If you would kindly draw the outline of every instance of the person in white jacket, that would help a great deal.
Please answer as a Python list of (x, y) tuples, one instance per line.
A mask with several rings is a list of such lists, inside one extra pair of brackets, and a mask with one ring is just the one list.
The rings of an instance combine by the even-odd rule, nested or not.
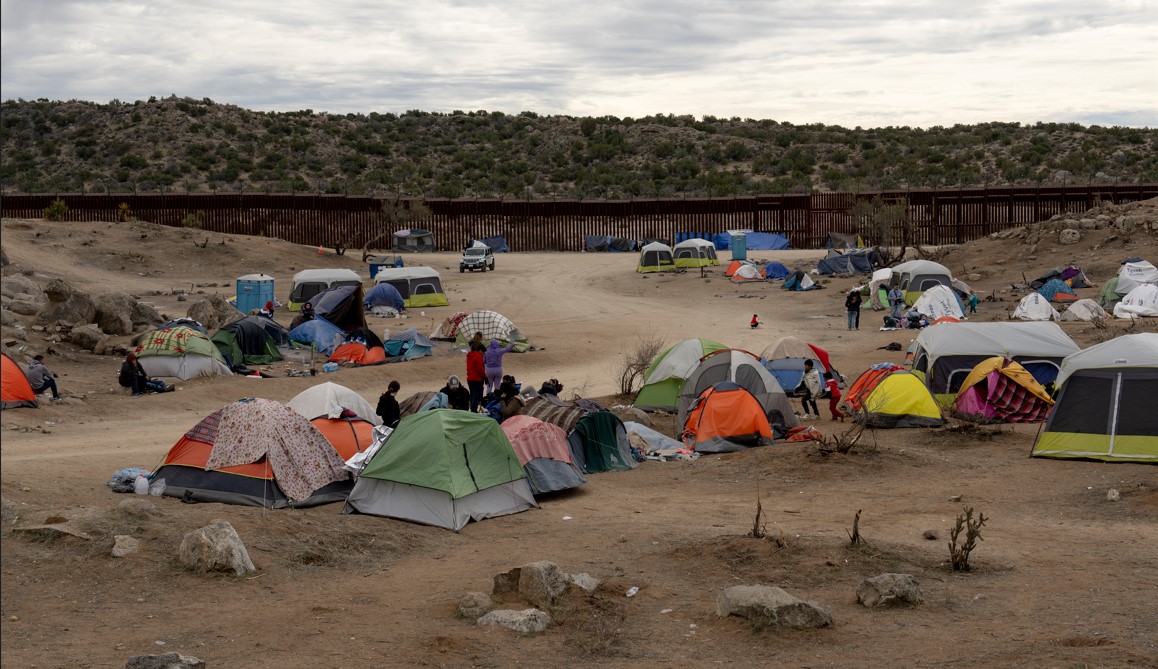
[(819, 372), (814, 369), (812, 360), (805, 360), (804, 365), (804, 374), (797, 389), (803, 389), (802, 401), (803, 419), (814, 419), (819, 418), (819, 412), (815, 398), (821, 393), (821, 382)]

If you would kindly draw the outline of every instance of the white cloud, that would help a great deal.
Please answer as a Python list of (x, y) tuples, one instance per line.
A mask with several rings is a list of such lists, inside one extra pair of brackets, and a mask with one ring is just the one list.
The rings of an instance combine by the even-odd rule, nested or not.
[(611, 8), (588, 2), (477, 2), (384, 0), (178, 3), (73, 0), (1, 0), (0, 5), (0, 88), (5, 98), (132, 100), (175, 93), (265, 110), (315, 109), (336, 112), (478, 109), (549, 114), (640, 116), (658, 113), (705, 114), (849, 125), (946, 125), (998, 120), (1063, 121), (1158, 126), (1158, 0), (955, 2), (820, 2), (626, 0)]

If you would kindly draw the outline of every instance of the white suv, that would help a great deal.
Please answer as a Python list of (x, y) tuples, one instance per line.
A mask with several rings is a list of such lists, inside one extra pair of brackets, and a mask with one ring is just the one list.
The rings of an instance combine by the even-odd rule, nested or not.
[(472, 246), (464, 249), (459, 266), (460, 274), (468, 270), (473, 271), (477, 269), (494, 271), (495, 265), (493, 250), (489, 247), (485, 246)]

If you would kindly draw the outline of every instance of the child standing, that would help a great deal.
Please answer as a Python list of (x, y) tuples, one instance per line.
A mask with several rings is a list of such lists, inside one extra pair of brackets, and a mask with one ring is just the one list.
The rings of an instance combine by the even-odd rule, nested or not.
[(838, 382), (833, 378), (829, 378), (826, 382), (826, 390), (829, 396), (829, 403), (832, 420), (838, 420), (843, 421), (844, 415), (838, 408), (839, 402), (842, 396)]
[(979, 303), (979, 298), (974, 290), (970, 290), (970, 293), (967, 300), (967, 304), (969, 311), (972, 315), (977, 313), (977, 306)]

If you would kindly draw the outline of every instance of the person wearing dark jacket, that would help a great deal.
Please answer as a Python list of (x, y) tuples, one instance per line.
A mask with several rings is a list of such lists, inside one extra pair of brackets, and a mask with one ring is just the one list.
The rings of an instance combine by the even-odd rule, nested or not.
[(563, 386), (557, 379), (552, 378), (547, 381), (545, 380), (537, 392), (541, 395), (549, 394), (558, 396), (561, 391), (562, 393)]
[(311, 303), (307, 302), (301, 307), (301, 313), (292, 320), (289, 329), (292, 330), (304, 323), (314, 319), (315, 315)]
[(439, 391), (447, 396), (448, 404), (451, 409), (468, 410), (471, 398), (470, 393), (467, 389), (463, 387), (459, 378), (455, 374), (448, 377), (447, 384)]
[(392, 428), (396, 426), (400, 418), (400, 409), (399, 404), (396, 398), (396, 394), (400, 389), (400, 384), (396, 379), (389, 382), (387, 391), (380, 396), (376, 410), (376, 414), (381, 418), (383, 425)]
[(861, 294), (859, 289), (852, 289), (846, 297), (845, 306), (847, 311), (848, 321), (848, 330), (859, 330), (859, 319), (862, 302)]
[(164, 392), (174, 389), (163, 381), (150, 379), (134, 353), (130, 351), (122, 364), (118, 377), (118, 382), (122, 387), (131, 388), (133, 397), (149, 392)]

